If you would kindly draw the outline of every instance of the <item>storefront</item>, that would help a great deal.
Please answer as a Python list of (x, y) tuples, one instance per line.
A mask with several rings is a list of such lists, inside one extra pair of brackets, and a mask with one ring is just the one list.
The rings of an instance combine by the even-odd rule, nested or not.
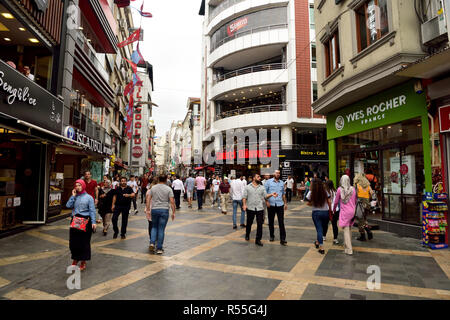
[(331, 113), (327, 115), (327, 136), (329, 144), (329, 165), (330, 179), (337, 182), (343, 174), (348, 174), (352, 180), (357, 173), (374, 174), (372, 185), (376, 191), (381, 208), (383, 220), (416, 225), (421, 225), (420, 205), (423, 192), (432, 190), (429, 124), (426, 103), (426, 97), (424, 93), (416, 93), (413, 80)]
[(50, 189), (50, 164), (55, 146), (64, 138), (61, 134), (63, 105), (62, 101), (0, 59), (0, 232), (7, 231), (25, 224), (45, 223), (47, 221)]

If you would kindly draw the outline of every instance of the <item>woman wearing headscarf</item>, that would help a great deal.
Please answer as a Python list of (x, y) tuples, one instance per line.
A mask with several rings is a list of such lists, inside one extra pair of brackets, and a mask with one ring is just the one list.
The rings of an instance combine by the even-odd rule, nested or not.
[(100, 216), (101, 215), (103, 223), (103, 235), (106, 236), (109, 227), (111, 223), (112, 214), (112, 203), (114, 194), (114, 190), (111, 187), (111, 180), (105, 180), (102, 186), (99, 190), (99, 200), (98, 207)]
[(90, 243), (92, 232), (96, 230), (96, 211), (93, 198), (86, 192), (86, 185), (84, 181), (80, 179), (75, 182), (75, 187), (72, 191), (72, 196), (66, 204), (67, 208), (72, 208), (72, 218), (70, 228), (70, 236), (69, 245), (71, 252), (73, 261), (72, 265), (77, 265), (81, 260), (80, 269), (82, 271), (86, 269), (86, 261), (90, 260), (91, 256), (91, 248)]
[(348, 175), (343, 175), (340, 180), (340, 186), (337, 190), (335, 199), (333, 205), (333, 211), (336, 212), (336, 210), (339, 206), (339, 225), (344, 231), (344, 243), (345, 253), (349, 255), (353, 254), (352, 248), (351, 237), (351, 227), (354, 221), (356, 205), (357, 197), (355, 189), (350, 185), (350, 179)]
[(373, 234), (369, 228), (366, 217), (370, 209), (370, 198), (372, 197), (373, 191), (370, 186), (370, 183), (364, 174), (358, 173), (354, 179), (354, 185), (357, 191), (357, 196), (358, 198), (356, 220), (357, 219), (360, 236), (357, 240), (362, 241), (366, 241), (365, 232), (366, 231), (368, 235), (368, 239), (370, 240), (373, 238)]

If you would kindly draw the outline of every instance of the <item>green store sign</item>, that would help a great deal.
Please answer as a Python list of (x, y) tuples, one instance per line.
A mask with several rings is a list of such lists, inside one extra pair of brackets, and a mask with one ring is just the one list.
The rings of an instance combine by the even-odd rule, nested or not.
[(414, 81), (410, 81), (399, 86), (386, 90), (379, 94), (371, 96), (356, 103), (333, 112), (327, 115), (327, 136), (328, 140), (368, 130), (422, 116), (427, 114), (426, 101), (425, 93), (417, 94), (414, 89)]

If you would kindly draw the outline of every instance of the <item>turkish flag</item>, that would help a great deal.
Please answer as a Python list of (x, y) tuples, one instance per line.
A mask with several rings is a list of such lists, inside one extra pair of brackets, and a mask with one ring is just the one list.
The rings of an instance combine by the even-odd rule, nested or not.
[(118, 44), (119, 49), (120, 48), (135, 42), (136, 40), (137, 42), (140, 38), (141, 27), (133, 33), (124, 41)]

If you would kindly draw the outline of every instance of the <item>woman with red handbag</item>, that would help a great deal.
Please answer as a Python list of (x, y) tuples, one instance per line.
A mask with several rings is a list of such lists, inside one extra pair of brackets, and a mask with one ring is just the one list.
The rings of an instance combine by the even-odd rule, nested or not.
[(92, 232), (96, 230), (96, 211), (93, 198), (86, 192), (86, 185), (84, 181), (80, 179), (75, 182), (75, 187), (72, 191), (72, 196), (66, 204), (67, 208), (72, 208), (72, 218), (70, 228), (70, 236), (69, 245), (73, 261), (72, 265), (77, 265), (81, 260), (80, 269), (82, 271), (86, 269), (86, 261), (91, 259), (91, 247), (90, 243)]

